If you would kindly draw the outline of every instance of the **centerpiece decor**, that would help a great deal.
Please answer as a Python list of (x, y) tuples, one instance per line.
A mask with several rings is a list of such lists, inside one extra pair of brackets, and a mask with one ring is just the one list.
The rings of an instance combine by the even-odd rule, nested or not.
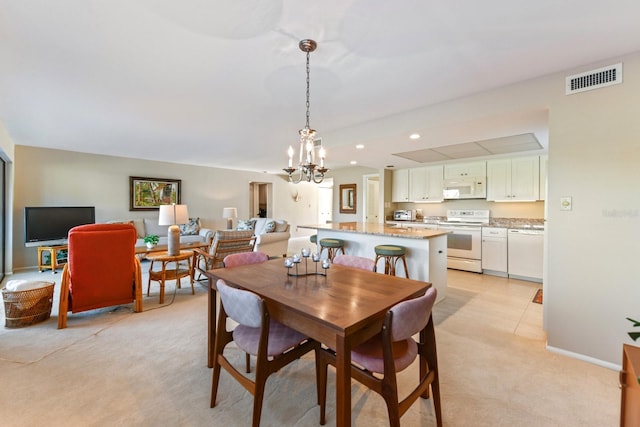
[[(315, 252), (312, 255), (309, 248), (303, 248), (300, 254), (295, 254), (291, 257), (284, 260), (284, 265), (287, 269), (287, 276), (298, 276), (317, 275), (326, 276), (331, 263), (329, 259), (320, 259), (320, 255)], [(308, 266), (308, 259), (310, 256), (314, 264), (314, 269), (310, 273)], [(305, 271), (303, 273), (299, 271), (299, 266), (302, 262), (304, 260)], [(318, 271), (318, 264), (321, 264), (322, 271)], [(291, 269), (295, 267), (295, 273), (291, 273)]]

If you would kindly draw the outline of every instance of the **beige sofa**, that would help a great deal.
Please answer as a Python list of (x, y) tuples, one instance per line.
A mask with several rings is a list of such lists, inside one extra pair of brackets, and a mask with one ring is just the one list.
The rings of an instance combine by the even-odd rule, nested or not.
[(254, 250), (264, 252), (271, 258), (286, 256), (290, 234), (290, 226), (286, 220), (269, 218), (251, 218), (251, 221), (255, 221), (253, 228), (256, 241)]
[[(144, 237), (150, 235), (156, 235), (160, 238), (158, 244), (163, 245), (168, 243), (168, 226), (162, 225), (158, 225), (158, 218), (153, 219), (145, 218), (146, 219), (124, 220), (109, 221), (109, 223), (129, 223), (133, 224), (137, 231), (137, 235), (136, 248), (145, 246)], [(197, 242), (210, 243), (213, 237), (213, 230), (205, 228), (201, 228), (199, 218), (190, 218), (190, 223), (180, 226), (181, 230), (180, 243)]]

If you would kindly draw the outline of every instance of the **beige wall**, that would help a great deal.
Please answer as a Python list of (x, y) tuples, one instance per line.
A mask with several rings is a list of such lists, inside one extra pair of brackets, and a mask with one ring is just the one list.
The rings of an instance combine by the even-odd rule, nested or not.
[[(21, 146), (16, 146), (15, 195), (12, 211), (15, 219), (13, 223), (13, 269), (21, 269), (37, 265), (36, 247), (25, 248), (23, 229), (24, 225), (23, 210), (25, 206), (60, 206), (87, 205), (96, 207), (96, 222), (102, 222), (115, 219), (142, 218), (157, 218), (157, 211), (129, 212), (129, 176), (136, 176), (181, 179), (182, 192), (181, 201), (188, 205), (190, 217), (200, 217), (205, 228), (226, 228), (226, 222), (222, 217), (223, 207), (237, 206), (239, 218), (249, 218), (249, 181), (269, 182), (273, 184), (273, 217), (288, 219), (292, 224), (292, 231), (299, 223), (315, 223), (317, 216), (313, 186), (304, 184), (294, 185), (278, 176), (250, 172), (105, 156)], [(295, 191), (301, 191), (301, 201), (296, 202), (289, 196)]]

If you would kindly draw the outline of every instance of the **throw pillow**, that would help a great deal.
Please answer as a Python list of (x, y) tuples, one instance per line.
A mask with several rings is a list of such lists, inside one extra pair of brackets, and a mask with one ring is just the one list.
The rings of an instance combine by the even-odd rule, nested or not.
[(269, 233), (274, 232), (276, 228), (276, 224), (275, 221), (270, 221), (266, 223), (263, 230), (263, 233)]
[(255, 227), (256, 220), (238, 220), (237, 227), (238, 228), (235, 229), (244, 231), (245, 230), (254, 230), (254, 225)]
[(189, 218), (189, 222), (186, 224), (182, 224), (179, 226), (181, 235), (196, 235), (199, 233), (200, 229), (200, 222), (199, 218)]

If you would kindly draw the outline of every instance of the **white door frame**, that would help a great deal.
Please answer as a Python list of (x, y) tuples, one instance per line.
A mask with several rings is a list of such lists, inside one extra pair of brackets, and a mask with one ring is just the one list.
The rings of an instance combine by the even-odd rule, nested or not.
[[(362, 192), (363, 196), (362, 203), (363, 207), (362, 212), (362, 222), (367, 223), (367, 214), (368, 200), (370, 196), (368, 193), (368, 182), (375, 178), (376, 181), (380, 182), (380, 176), (377, 172), (376, 174), (367, 174), (363, 175), (363, 190)], [(377, 211), (378, 221), (376, 222), (380, 222), (380, 218), (383, 218), (384, 216), (380, 214), (380, 210), (379, 205)], [(380, 194), (376, 195), (379, 201), (379, 195)]]

